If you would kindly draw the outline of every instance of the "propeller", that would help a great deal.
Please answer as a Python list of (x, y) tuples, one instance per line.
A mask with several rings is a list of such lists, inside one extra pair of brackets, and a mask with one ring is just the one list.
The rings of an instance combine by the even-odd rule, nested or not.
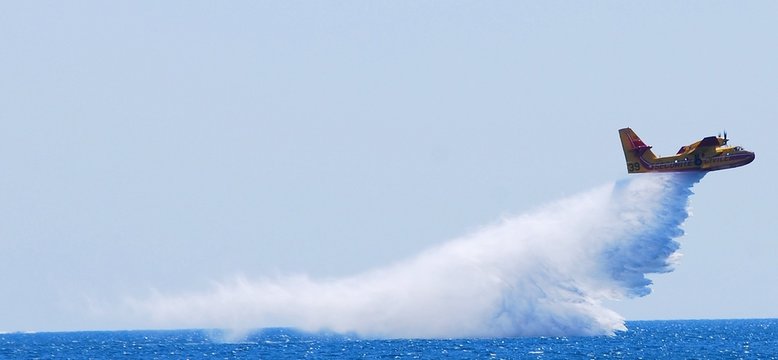
[(727, 144), (728, 140), (727, 135), (727, 133), (725, 129), (723, 133), (724, 137), (724, 144)]

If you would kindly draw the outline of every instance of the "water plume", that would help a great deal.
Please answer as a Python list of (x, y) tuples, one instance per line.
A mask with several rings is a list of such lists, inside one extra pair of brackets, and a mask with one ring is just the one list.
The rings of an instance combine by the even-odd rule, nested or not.
[(325, 330), (378, 338), (417, 337), (429, 338), (602, 335), (625, 329), (623, 317), (601, 304), (605, 300), (649, 295), (651, 282), (645, 274), (671, 272), (677, 259), (679, 244), (675, 239), (684, 234), (681, 226), (688, 216), (687, 207), (692, 186), (702, 178), (703, 173), (683, 174), (650, 174), (634, 176), (555, 202), (523, 215), (506, 218), (463, 237), (455, 239), (394, 265), (339, 279), (314, 279), (304, 275), (284, 276), (254, 280), (238, 278), (198, 293), (173, 295), (161, 294), (129, 302), (134, 312), (163, 326), (250, 329), (269, 327), (292, 327), (308, 331)]

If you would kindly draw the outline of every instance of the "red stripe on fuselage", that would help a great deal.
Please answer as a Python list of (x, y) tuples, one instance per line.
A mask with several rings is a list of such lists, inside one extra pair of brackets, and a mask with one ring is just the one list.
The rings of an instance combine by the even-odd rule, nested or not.
[[(728, 156), (721, 156), (705, 159), (701, 165), (694, 165), (692, 160), (673, 162), (652, 163), (643, 158), (642, 153), (638, 158), (642, 166), (649, 171), (664, 172), (698, 171), (698, 170), (709, 171), (732, 168), (748, 164), (754, 159), (753, 154), (747, 153), (741, 153)], [(703, 168), (703, 164), (712, 165), (707, 168)]]

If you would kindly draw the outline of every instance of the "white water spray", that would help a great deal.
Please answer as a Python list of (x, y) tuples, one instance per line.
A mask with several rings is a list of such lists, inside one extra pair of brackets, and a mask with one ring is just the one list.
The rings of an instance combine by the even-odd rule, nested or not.
[(651, 282), (644, 275), (671, 271), (680, 245), (673, 239), (683, 235), (681, 225), (688, 216), (687, 206), (692, 186), (702, 178), (703, 173), (683, 174), (648, 174), (633, 177), (562, 200), (525, 215), (509, 218), (392, 266), (341, 279), (317, 280), (304, 276), (291, 276), (253, 281), (238, 279), (201, 293), (174, 296), (156, 295), (148, 299), (130, 301), (133, 310), (165, 327), (198, 327), (244, 329), (271, 327), (292, 327), (312, 331), (355, 332), (366, 337), (424, 337), (441, 338), (464, 337), (546, 336), (599, 335), (625, 329), (623, 317), (601, 305), (602, 300), (648, 295)]

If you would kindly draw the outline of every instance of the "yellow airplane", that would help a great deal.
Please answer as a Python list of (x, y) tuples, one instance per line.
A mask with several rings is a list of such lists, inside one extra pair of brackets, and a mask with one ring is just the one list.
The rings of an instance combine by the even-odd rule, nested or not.
[(723, 137), (710, 136), (687, 146), (682, 146), (675, 156), (658, 157), (650, 150), (652, 146), (647, 146), (635, 133), (631, 128), (622, 128), (619, 132), (626, 160), (628, 173), (669, 172), (698, 171), (709, 171), (725, 169), (742, 166), (751, 163), (755, 157), (755, 153), (745, 150), (739, 146), (727, 146), (728, 140), (725, 132)]

